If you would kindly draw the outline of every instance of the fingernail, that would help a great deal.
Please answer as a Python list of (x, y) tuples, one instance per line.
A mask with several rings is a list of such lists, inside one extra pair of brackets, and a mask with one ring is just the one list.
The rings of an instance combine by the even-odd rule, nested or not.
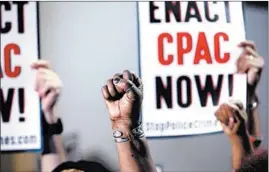
[(113, 81), (114, 84), (118, 84), (119, 83), (121, 79), (119, 78), (114, 78)]

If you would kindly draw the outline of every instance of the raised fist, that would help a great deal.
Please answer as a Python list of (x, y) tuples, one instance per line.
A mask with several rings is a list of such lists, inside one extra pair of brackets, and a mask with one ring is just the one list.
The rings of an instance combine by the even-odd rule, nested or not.
[(216, 118), (220, 121), (223, 128), (224, 133), (229, 136), (240, 135), (245, 134), (247, 131), (246, 125), (247, 121), (247, 116), (246, 112), (243, 107), (242, 103), (240, 101), (236, 101), (232, 100), (227, 103), (221, 104), (219, 108), (215, 113)]
[(33, 69), (37, 70), (36, 77), (35, 88), (41, 98), (42, 110), (44, 113), (46, 121), (50, 124), (55, 123), (56, 123), (58, 118), (54, 115), (53, 110), (53, 108), (61, 91), (62, 83), (59, 77), (50, 67), (47, 61), (40, 60), (36, 62), (35, 62), (31, 65), (32, 69)]
[(142, 100), (142, 83), (140, 79), (135, 74), (126, 70), (119, 74), (115, 74), (112, 78), (108, 79), (106, 85), (102, 89), (102, 93), (105, 100), (106, 106), (108, 110), (110, 115), (110, 119), (112, 123), (112, 129), (125, 128), (132, 129), (137, 127), (140, 123), (140, 111)]

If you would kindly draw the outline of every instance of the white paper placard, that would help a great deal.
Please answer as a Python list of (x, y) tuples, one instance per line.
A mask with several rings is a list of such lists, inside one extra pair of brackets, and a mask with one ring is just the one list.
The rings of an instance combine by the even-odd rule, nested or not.
[(41, 150), (41, 129), (40, 106), (39, 98), (34, 88), (35, 76), (35, 72), (29, 67), (33, 62), (38, 60), (38, 32), (37, 9), (37, 2), (22, 2), (19, 1), (15, 2), (3, 2), (1, 9), (1, 56), (1, 135), (1, 151), (18, 151)]
[(231, 96), (246, 103), (246, 79), (245, 75), (241, 76), (234, 75), (236, 71), (235, 63), (241, 51), (237, 46), (241, 41), (245, 40), (245, 33), (242, 6), (242, 2), (181, 2), (183, 1), (171, 2), (167, 1), (165, 2), (138, 2), (138, 9), (140, 50), (140, 73), (143, 81), (144, 89), (144, 96), (142, 108), (143, 122), (144, 129), (147, 137), (191, 135), (209, 133), (221, 131), (222, 129), (216, 121), (214, 113), (220, 103), (227, 101)]

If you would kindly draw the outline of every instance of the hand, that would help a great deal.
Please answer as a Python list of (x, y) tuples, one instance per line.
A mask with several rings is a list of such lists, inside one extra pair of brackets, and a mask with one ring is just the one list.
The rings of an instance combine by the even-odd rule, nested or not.
[(112, 78), (108, 80), (106, 85), (102, 89), (102, 93), (105, 100), (106, 106), (108, 110), (110, 115), (110, 119), (112, 123), (112, 129), (118, 129), (123, 127), (125, 128), (132, 129), (138, 126), (140, 122), (140, 111), (142, 100), (142, 83), (140, 79), (136, 75), (126, 70), (121, 74), (115, 74)]
[(34, 62), (31, 66), (31, 68), (37, 70), (36, 77), (35, 89), (38, 93), (41, 99), (42, 109), (44, 113), (46, 121), (50, 124), (55, 123), (56, 123), (58, 118), (54, 115), (53, 110), (54, 106), (57, 101), (57, 99), (60, 94), (62, 83), (59, 77), (49, 66), (48, 62), (46, 61), (38, 60), (40, 61)]
[(255, 97), (254, 96), (256, 89), (256, 87), (260, 79), (261, 73), (264, 66), (264, 59), (257, 53), (256, 48), (254, 42), (250, 41), (243, 41), (237, 46), (244, 49), (237, 61), (237, 72), (240, 73), (246, 73), (247, 75), (247, 81), (249, 86), (248, 90), (252, 93), (251, 97)]
[(247, 115), (245, 111), (241, 102), (232, 100), (227, 103), (222, 104), (219, 108), (215, 113), (215, 115), (219, 121), (220, 121), (223, 128), (224, 133), (228, 136), (230, 137), (237, 136), (241, 136), (246, 134), (247, 132), (246, 124), (247, 122)]

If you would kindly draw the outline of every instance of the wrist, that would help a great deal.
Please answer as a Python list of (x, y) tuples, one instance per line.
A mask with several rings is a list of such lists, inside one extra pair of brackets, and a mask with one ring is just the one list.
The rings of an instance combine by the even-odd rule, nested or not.
[(115, 138), (115, 142), (119, 143), (124, 142), (130, 141), (134, 141), (134, 139), (140, 139), (144, 137), (145, 136), (142, 125), (139, 126), (135, 128), (131, 129), (130, 126), (122, 125), (116, 125), (118, 126), (114, 126), (113, 131), (113, 137)]
[(113, 127), (113, 136), (114, 138), (116, 143), (120, 143), (132, 141), (133, 140), (133, 136), (131, 130), (128, 126), (123, 125), (120, 125)]
[(257, 95), (256, 89), (249, 89), (247, 95), (247, 102), (248, 104), (253, 102), (257, 100), (258, 96)]
[(248, 97), (247, 105), (246, 109), (248, 113), (249, 112), (256, 109), (257, 108), (259, 104), (259, 100), (257, 94), (252, 95), (254, 96)]
[(229, 138), (231, 142), (232, 143), (236, 143), (244, 141), (249, 140), (249, 136), (247, 132), (243, 132), (229, 136)]
[(52, 110), (48, 111), (44, 111), (44, 114), (46, 118), (48, 124), (56, 124), (58, 121), (59, 117), (56, 116)]
[(112, 130), (116, 130), (120, 129), (125, 131), (129, 131), (130, 129), (130, 132), (132, 127), (131, 120), (119, 120), (117, 121), (112, 121)]

